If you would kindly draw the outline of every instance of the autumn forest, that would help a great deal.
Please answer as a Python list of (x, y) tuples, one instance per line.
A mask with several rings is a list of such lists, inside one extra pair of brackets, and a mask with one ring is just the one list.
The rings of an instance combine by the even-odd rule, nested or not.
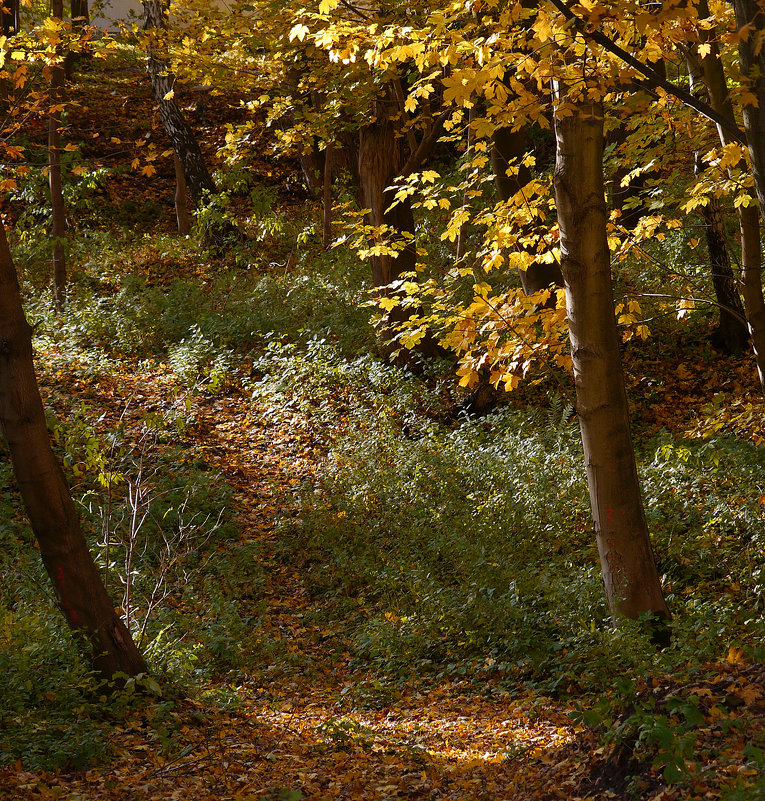
[(760, 0), (448, 0), (399, 4), (366, 0), (145, 0), (132, 8), (79, 0), (0, 0), (0, 798), (11, 801), (156, 799), (505, 801), (607, 799), (755, 801), (765, 797), (765, 306), (763, 271), (765, 200), (765, 4)]

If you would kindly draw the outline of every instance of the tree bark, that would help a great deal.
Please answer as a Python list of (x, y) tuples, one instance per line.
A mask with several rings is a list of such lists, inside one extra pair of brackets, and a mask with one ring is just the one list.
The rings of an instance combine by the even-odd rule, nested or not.
[(727, 354), (739, 354), (749, 347), (749, 333), (744, 310), (733, 272), (724, 231), (722, 211), (719, 200), (711, 196), (707, 205), (702, 208), (702, 214), (713, 287), (719, 308), (719, 322), (712, 336), (714, 343), (720, 345)]
[[(387, 227), (388, 231), (403, 237), (413, 237), (414, 221), (409, 199), (405, 198), (388, 211), (396, 193), (387, 190), (399, 175), (404, 163), (401, 145), (403, 139), (397, 136), (391, 116), (396, 113), (395, 102), (387, 91), (374, 101), (372, 111), (373, 121), (360, 129), (359, 152), (359, 168), (361, 203), (364, 208), (370, 210), (367, 216), (367, 224), (375, 228)], [(414, 270), (416, 261), (416, 251), (412, 240), (395, 255), (382, 254), (371, 256), (373, 284), (378, 287), (386, 286), (402, 273)]]
[[(703, 220), (712, 281), (719, 309), (719, 323), (713, 335), (713, 342), (722, 347), (726, 353), (733, 354), (745, 351), (749, 343), (749, 330), (746, 322), (745, 313), (732, 268), (725, 235), (722, 210), (719, 199), (710, 195), (707, 204), (700, 209)], [(701, 60), (694, 48), (688, 52), (687, 60), (691, 92), (705, 101), (709, 101), (709, 94), (703, 81), (703, 70)], [(694, 170), (697, 175), (703, 171), (700, 152), (694, 155)]]
[[(67, 281), (65, 251), (66, 217), (63, 193), (61, 162), (61, 105), (64, 100), (65, 69), (60, 63), (50, 64), (49, 93), (50, 105), (48, 131), (48, 174), (52, 216), (52, 221), (54, 305), (60, 310), (65, 302)], [(53, 0), (51, 10), (53, 19), (61, 20), (63, 15), (63, 0)]]
[(191, 229), (191, 223), (187, 199), (187, 187), (181, 163), (177, 155), (174, 152), (174, 166), (176, 181), (176, 186), (174, 200), (177, 224), (178, 231), (180, 235), (185, 236), (189, 234)]
[[(72, 29), (73, 33), (81, 34), (90, 22), (88, 0), (70, 0), (70, 14)], [(66, 53), (64, 64), (65, 73), (67, 80), (71, 78), (75, 67), (80, 60), (83, 54), (81, 50), (74, 51), (70, 50)]]
[(327, 142), (325, 149), (325, 156), (323, 182), (323, 221), (322, 232), (323, 246), (326, 251), (330, 248), (332, 241), (332, 177), (334, 157), (333, 159), (334, 149), (331, 142)]
[(19, 0), (3, 0), (0, 3), (0, 13), (2, 16), (2, 34), (7, 37), (12, 36), (18, 32), (20, 28), (20, 4)]
[(567, 104), (567, 116), (556, 116), (555, 127), (557, 146), (554, 186), (560, 233), (561, 263), (565, 287), (578, 412), (586, 464), (591, 505), (606, 594), (612, 614), (635, 618), (647, 612), (663, 617), (670, 615), (663, 597), (649, 539), (634, 456), (612, 292), (610, 258), (606, 230), (607, 215), (603, 179), (603, 109), (598, 103)]
[[(523, 129), (514, 131), (507, 126), (496, 130), (493, 136), (491, 158), (497, 192), (501, 200), (508, 201), (525, 187), (531, 179), (531, 174), (528, 168), (517, 162), (526, 155), (530, 148), (527, 132)], [(563, 286), (563, 280), (559, 266), (554, 264), (533, 264), (525, 270), (518, 270), (524, 293), (529, 295), (553, 285), (557, 287)], [(507, 171), (509, 166), (515, 162), (519, 166), (517, 175), (508, 176)]]
[[(196, 138), (173, 97), (176, 76), (171, 72), (167, 58), (162, 54), (155, 41), (150, 41), (148, 47), (147, 67), (151, 82), (154, 99), (158, 106), (160, 118), (182, 167), (185, 179), (195, 206), (199, 206), (205, 193), (215, 194), (216, 187), (208, 170)], [(144, 31), (155, 34), (166, 28), (166, 11), (159, 0), (143, 0), (144, 14)]]
[(104, 678), (111, 679), (117, 671), (132, 676), (146, 672), (147, 668), (128, 631), (118, 616), (101, 580), (84, 538), (64, 475), (52, 451), (32, 359), (31, 330), (23, 312), (18, 282), (4, 230), (0, 224), (0, 428), (8, 443), (15, 475), (46, 571), (52, 582), (57, 602), (70, 627), (83, 633), (91, 645), (93, 666)]
[[(741, 280), (744, 305), (761, 387), (765, 392), (765, 299), (762, 286), (762, 253), (760, 239), (760, 213), (756, 204), (748, 206), (739, 205), (737, 212), (741, 241)], [(734, 111), (717, 43), (712, 31), (702, 32), (702, 38), (709, 46), (709, 51), (702, 60), (702, 73), (709, 95), (711, 106), (721, 120), (727, 121), (726, 125), (718, 123), (718, 135), (723, 146), (738, 141), (731, 133), (731, 128), (735, 123)], [(757, 138), (757, 110), (750, 107), (744, 111), (744, 126), (755, 126), (747, 134), (750, 144), (755, 182), (760, 209), (765, 209), (762, 194), (762, 174), (757, 171), (751, 142)], [(735, 0), (737, 24), (741, 15), (752, 10), (744, 0)], [(698, 10), (701, 16), (709, 16), (706, 0), (699, 0)], [(761, 76), (754, 81), (753, 90), (764, 92), (765, 82)], [(751, 64), (751, 58), (747, 59), (740, 53), (743, 73), (746, 63)], [(759, 152), (765, 144), (765, 140), (760, 139), (760, 146), (754, 148)], [(765, 93), (760, 98), (760, 105), (765, 101)]]

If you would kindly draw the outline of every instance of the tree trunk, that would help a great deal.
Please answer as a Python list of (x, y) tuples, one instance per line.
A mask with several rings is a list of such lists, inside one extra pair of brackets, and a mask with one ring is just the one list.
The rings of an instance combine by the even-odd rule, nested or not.
[(702, 208), (702, 213), (712, 281), (719, 309), (719, 322), (712, 336), (714, 344), (719, 344), (727, 354), (739, 354), (749, 347), (749, 332), (741, 299), (733, 272), (724, 231), (722, 212), (718, 198), (710, 197), (707, 205)]
[(555, 117), (557, 148), (554, 184), (559, 226), (562, 270), (564, 279), (577, 401), (593, 518), (606, 594), (612, 614), (635, 618), (646, 611), (665, 618), (669, 614), (662, 592), (651, 548), (636, 469), (620, 353), (620, 342), (615, 318), (606, 227), (607, 216), (603, 177), (603, 110), (598, 103), (566, 106), (567, 116)]
[[(531, 174), (528, 168), (518, 163), (530, 149), (527, 132), (523, 129), (514, 132), (508, 127), (496, 129), (493, 138), (491, 157), (497, 192), (501, 200), (508, 201), (525, 187), (531, 179)], [(563, 280), (559, 266), (554, 264), (534, 264), (529, 266), (527, 270), (518, 270), (524, 293), (530, 295), (551, 285), (558, 287), (563, 286)], [(507, 176), (508, 167), (514, 163), (518, 168), (517, 175)]]
[(132, 676), (146, 672), (146, 665), (119, 617), (100, 579), (97, 568), (88, 550), (65, 478), (51, 448), (32, 358), (31, 329), (24, 316), (16, 274), (3, 227), (0, 224), (0, 426), (9, 446), (15, 475), (46, 570), (52, 582), (58, 604), (71, 628), (84, 634), (91, 645), (93, 666), (104, 677), (110, 680), (117, 671)]
[(326, 251), (330, 248), (332, 241), (332, 175), (334, 158), (333, 157), (334, 150), (331, 142), (327, 142), (325, 150), (325, 157), (323, 181), (323, 223), (322, 232), (323, 246)]
[(393, 234), (394, 238), (408, 238), (407, 244), (400, 249), (397, 255), (382, 254), (371, 256), (372, 275), (374, 286), (385, 287), (401, 274), (415, 269), (416, 253), (413, 241), (414, 223), (411, 205), (407, 197), (389, 210), (395, 195), (394, 191), (386, 191), (397, 178), (404, 162), (401, 146), (402, 138), (397, 136), (391, 117), (397, 110), (387, 92), (374, 102), (372, 112), (374, 120), (361, 129), (359, 147), (359, 168), (361, 203), (363, 208), (370, 210), (367, 216), (367, 224), (375, 228), (387, 227), (387, 235)]
[[(729, 354), (733, 354), (745, 351), (749, 343), (749, 331), (746, 321), (745, 314), (732, 268), (725, 235), (721, 205), (718, 198), (710, 195), (707, 203), (701, 210), (703, 220), (712, 281), (719, 309), (719, 323), (713, 334), (713, 342)], [(693, 94), (706, 102), (710, 97), (702, 78), (703, 68), (697, 53), (694, 49), (688, 53), (689, 88)], [(697, 175), (703, 171), (700, 152), (694, 155), (694, 170)]]
[[(208, 170), (196, 138), (173, 97), (176, 77), (170, 70), (168, 59), (161, 53), (156, 41), (151, 41), (148, 46), (147, 67), (151, 82), (154, 99), (158, 106), (160, 118), (182, 167), (185, 179), (195, 206), (199, 206), (205, 193), (216, 193), (216, 187)], [(165, 11), (160, 0), (143, 0), (144, 14), (144, 30), (154, 35), (166, 28)]]
[[(765, 390), (765, 298), (763, 294), (761, 270), (762, 260), (759, 225), (760, 214), (755, 204), (748, 206), (740, 205), (737, 209), (741, 243), (742, 294), (761, 387)], [(731, 122), (735, 122), (734, 111), (714, 31), (702, 32), (702, 38), (709, 47), (709, 51), (702, 60), (702, 71), (712, 108)], [(754, 168), (754, 153), (751, 145), (757, 138), (757, 108), (748, 107), (744, 112), (744, 121)], [(754, 176), (760, 208), (764, 209), (761, 184), (763, 176), (755, 169)], [(735, 0), (737, 23), (741, 14), (752, 10), (746, 0)], [(725, 127), (717, 125), (720, 142), (725, 145), (734, 141)], [(698, 9), (702, 18), (709, 15), (706, 0), (699, 0)], [(763, 91), (765, 82), (760, 76), (751, 89)], [(751, 65), (751, 61), (741, 56), (743, 73), (746, 63)], [(764, 94), (760, 99), (761, 106), (765, 99)]]
[(177, 155), (174, 152), (174, 165), (176, 181), (176, 186), (174, 200), (177, 224), (178, 231), (180, 235), (185, 236), (189, 234), (191, 229), (191, 224), (187, 198), (187, 187), (181, 163)]
[(737, 27), (739, 32), (738, 43), (740, 68), (742, 74), (748, 81), (750, 90), (757, 99), (756, 103), (750, 103), (742, 107), (743, 123), (747, 138), (752, 165), (752, 171), (761, 211), (765, 215), (765, 109), (763, 105), (765, 98), (765, 53), (762, 48), (762, 39), (765, 28), (765, 11), (756, 0), (733, 0)]
[[(90, 22), (88, 0), (70, 0), (70, 12), (72, 32), (81, 35), (85, 28)], [(82, 51), (78, 49), (75, 51), (69, 50), (66, 54), (64, 62), (65, 75), (67, 79), (71, 78), (75, 67), (83, 55)]]
[[(66, 217), (63, 193), (61, 165), (61, 105), (64, 99), (65, 69), (60, 63), (50, 65), (50, 79), (49, 100), (50, 104), (48, 132), (48, 174), (52, 216), (54, 306), (61, 310), (65, 301), (67, 280), (65, 254)], [(63, 0), (53, 0), (51, 10), (53, 19), (61, 20), (63, 15)]]
[(19, 0), (3, 0), (0, 3), (0, 12), (2, 16), (2, 32), (4, 36), (8, 37), (17, 33), (20, 29), (20, 4)]

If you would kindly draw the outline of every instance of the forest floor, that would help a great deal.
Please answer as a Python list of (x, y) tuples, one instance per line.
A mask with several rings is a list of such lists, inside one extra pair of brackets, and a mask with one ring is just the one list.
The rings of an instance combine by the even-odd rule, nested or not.
[[(604, 744), (595, 728), (571, 720), (580, 698), (550, 695), (523, 684), (445, 676), (389, 682), (354, 659), (344, 620), (326, 615), (325, 602), (306, 581), (315, 557), (283, 546), (289, 531), (274, 522), (292, 509), (298, 489), (312, 483), (326, 456), (320, 433), (270, 413), (235, 382), (215, 392), (196, 392), (181, 444), (193, 459), (218, 472), (231, 488), (231, 505), (239, 546), (253, 545), (258, 559), (260, 632), (270, 645), (261, 663), (245, 665), (237, 683), (206, 677), (204, 689), (175, 699), (164, 730), (156, 724), (156, 701), (134, 709), (109, 728), (109, 758), (81, 769), (29, 770), (22, 758), (0, 770), (0, 798), (18, 801), (45, 799), (136, 801), (140, 799), (317, 801), (334, 799), (511, 800), (638, 798), (654, 801), (703, 798), (756, 799), (756, 795), (736, 795), (739, 780), (758, 775), (746, 746), (761, 741), (765, 728), (765, 673), (761, 665), (744, 659), (734, 650), (681, 685), (671, 676), (641, 676), (637, 687), (663, 715), (664, 730), (673, 726), (673, 699), (693, 697), (696, 716), (688, 759), (703, 754), (681, 783), (666, 783), (668, 758), (660, 745), (640, 760), (632, 753), (641, 729), (618, 744)], [(754, 385), (749, 357), (711, 361), (708, 342), (685, 343), (681, 362), (654, 345), (628, 351), (628, 383), (636, 396), (651, 382), (635, 409), (638, 432), (689, 431), (698, 423), (697, 411), (715, 391), (739, 398), (743, 417)], [(168, 365), (123, 359), (113, 372), (95, 379), (73, 370), (66, 354), (50, 346), (37, 348), (43, 394), (49, 409), (66, 419), (72, 405), (87, 404), (99, 412), (98, 429), (105, 432), (123, 426), (138, 439), (145, 414), (187, 404)], [(138, 140), (147, 128), (159, 139), (144, 76), (128, 70), (112, 86), (122, 102), (90, 96), (72, 116), (70, 136), (83, 142), (82, 155), (92, 166), (141, 158), (120, 143)], [(152, 203), (161, 213), (140, 222), (148, 230), (172, 231), (171, 163), (157, 158), (158, 174), (121, 173), (106, 185), (99, 203), (113, 209), (131, 198), (131, 214)], [(169, 274), (205, 285), (216, 266), (196, 263), (184, 267), (152, 257), (143, 265), (136, 249), (124, 271), (142, 271), (150, 285), (162, 286)], [(222, 119), (234, 120), (240, 112), (216, 95), (205, 100), (196, 120), (210, 156), (221, 143)], [(264, 152), (258, 162), (259, 178), (279, 191), (281, 201), (294, 205), (301, 199), (285, 176), (292, 170)], [(216, 691), (230, 702), (209, 703)]]

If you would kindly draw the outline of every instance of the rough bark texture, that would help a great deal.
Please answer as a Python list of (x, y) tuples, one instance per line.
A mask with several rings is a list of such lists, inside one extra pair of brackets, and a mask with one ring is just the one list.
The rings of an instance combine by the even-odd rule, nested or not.
[[(518, 160), (527, 154), (530, 147), (526, 130), (512, 131), (509, 127), (497, 129), (493, 137), (491, 157), (497, 191), (501, 200), (507, 201), (520, 191), (531, 179), (531, 174), (527, 167), (520, 165), (517, 175), (507, 176), (507, 169), (512, 164), (517, 164)], [(563, 280), (559, 266), (555, 264), (533, 264), (526, 270), (520, 270), (519, 274), (524, 293), (530, 295), (553, 284), (558, 287), (563, 286)]]
[(607, 599), (613, 614), (636, 618), (645, 611), (668, 616), (651, 548), (635, 464), (612, 293), (610, 259), (606, 233), (607, 216), (602, 169), (603, 145), (603, 110), (597, 103), (573, 107), (573, 114), (555, 120), (557, 147), (554, 186), (560, 232), (561, 260), (565, 285), (579, 419), (587, 469), (590, 500)]
[[(54, 292), (54, 305), (60, 309), (65, 302), (67, 281), (65, 253), (66, 218), (62, 181), (61, 158), (61, 112), (60, 107), (64, 99), (65, 69), (60, 63), (50, 65), (50, 77), (49, 98), (51, 107), (48, 123), (48, 177), (51, 202), (53, 253), (52, 257)], [(63, 0), (53, 0), (51, 10), (52, 16), (61, 21), (63, 14)]]
[(58, 604), (71, 628), (82, 632), (91, 643), (94, 669), (109, 680), (117, 671), (133, 676), (146, 671), (146, 666), (105, 590), (83, 535), (66, 481), (52, 451), (32, 360), (31, 329), (24, 316), (16, 274), (3, 228), (0, 225), (0, 426), (9, 446), (15, 475), (46, 570), (53, 584)]
[[(760, 239), (759, 212), (755, 204), (747, 207), (740, 205), (737, 210), (741, 240), (741, 256), (742, 290), (747, 320), (761, 386), (765, 391), (765, 300), (762, 287), (762, 255)], [(701, 34), (711, 48), (702, 60), (702, 71), (712, 108), (729, 122), (735, 122), (735, 116), (718, 47), (713, 35), (714, 31)], [(757, 138), (757, 124), (758, 110), (751, 107), (743, 114), (752, 153), (752, 140)], [(757, 9), (756, 4), (735, 0), (737, 24), (741, 15)], [(762, 174), (758, 174), (752, 154), (755, 181), (760, 207), (764, 208), (762, 194)], [(725, 145), (734, 141), (728, 127), (717, 124), (720, 142)], [(760, 106), (765, 102), (765, 82), (760, 75), (753, 83), (752, 90), (764, 93), (760, 96)], [(701, 16), (708, 16), (707, 0), (700, 0), (698, 8)], [(740, 52), (742, 71), (751, 65), (751, 52), (748, 59)], [(754, 150), (761, 150), (765, 143), (761, 138), (761, 145)]]
[[(216, 193), (216, 188), (207, 167), (195, 136), (173, 97), (167, 97), (174, 88), (176, 77), (170, 70), (168, 62), (155, 43), (151, 42), (148, 48), (147, 67), (151, 82), (153, 95), (158, 107), (160, 118), (182, 167), (185, 179), (195, 206), (199, 205), (205, 193)], [(165, 26), (165, 12), (159, 0), (143, 0), (144, 14), (144, 30), (148, 32), (164, 30)]]

